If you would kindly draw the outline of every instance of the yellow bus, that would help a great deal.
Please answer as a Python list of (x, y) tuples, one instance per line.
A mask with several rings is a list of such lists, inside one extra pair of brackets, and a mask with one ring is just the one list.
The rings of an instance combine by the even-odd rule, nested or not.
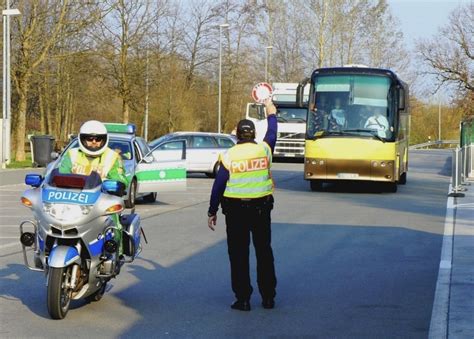
[[(405, 184), (407, 179), (408, 161), (409, 114), (408, 86), (393, 72), (386, 69), (369, 68), (364, 66), (350, 66), (348, 67), (326, 68), (316, 69), (312, 74), (307, 116), (305, 144), (304, 178), (310, 182), (311, 191), (321, 190), (324, 182), (348, 180), (381, 182), (386, 191), (397, 192), (397, 184)], [(298, 100), (303, 97), (301, 85), (298, 91)]]

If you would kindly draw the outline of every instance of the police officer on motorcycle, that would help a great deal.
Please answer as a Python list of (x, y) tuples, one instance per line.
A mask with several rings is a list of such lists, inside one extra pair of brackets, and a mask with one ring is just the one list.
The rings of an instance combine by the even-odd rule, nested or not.
[[(106, 179), (115, 180), (121, 182), (127, 187), (128, 181), (125, 175), (125, 170), (119, 154), (108, 147), (108, 143), (109, 139), (106, 127), (102, 122), (95, 120), (91, 120), (84, 123), (80, 129), (78, 139), (79, 147), (69, 149), (61, 161), (59, 169), (59, 173), (68, 173), (84, 175), (89, 175), (94, 171), (99, 174), (102, 180)], [(116, 224), (120, 231), (116, 238), (120, 246), (120, 254), (122, 253), (121, 238), (121, 233), (122, 227), (118, 215), (114, 213), (113, 217)]]
[(101, 177), (102, 180), (106, 179), (117, 180), (127, 185), (127, 180), (125, 176), (125, 171), (120, 157), (118, 153), (108, 147), (108, 134), (106, 128), (103, 123), (95, 120), (91, 120), (84, 123), (80, 129), (78, 138), (79, 148), (75, 148), (69, 149), (62, 160), (59, 170), (62, 173), (69, 173), (85, 175), (89, 175), (93, 171), (97, 172)]
[(263, 143), (255, 142), (255, 126), (252, 121), (245, 119), (239, 122), (237, 128), (238, 143), (227, 151), (220, 159), (222, 165), (219, 170), (213, 185), (208, 213), (208, 227), (213, 231), (216, 224), (218, 207), (221, 203), (226, 222), (227, 241), (231, 272), (232, 289), (237, 300), (231, 305), (232, 310), (251, 311), (250, 298), (253, 291), (250, 280), (249, 269), (249, 246), (251, 233), (257, 260), (257, 281), (262, 300), (262, 306), (267, 309), (274, 309), (274, 300), (276, 293), (276, 279), (273, 253), (271, 245), (271, 210), (273, 206), (273, 182), (271, 177), (270, 168), (277, 135), (276, 109), (270, 98), (265, 101), (268, 126)]

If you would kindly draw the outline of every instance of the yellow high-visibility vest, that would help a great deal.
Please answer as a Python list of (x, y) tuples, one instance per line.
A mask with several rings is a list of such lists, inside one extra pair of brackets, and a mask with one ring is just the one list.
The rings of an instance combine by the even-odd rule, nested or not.
[(273, 193), (273, 182), (270, 171), (272, 156), (270, 147), (265, 143), (253, 144), (255, 143), (244, 143), (235, 145), (221, 156), (221, 163), (229, 172), (229, 178), (224, 193), (224, 197), (245, 199), (254, 198), (260, 198), (269, 195)]
[(100, 176), (102, 180), (106, 178), (109, 172), (112, 168), (119, 155), (114, 151), (107, 147), (104, 152), (98, 157), (95, 157), (90, 161), (86, 155), (78, 148), (74, 148), (69, 151), (70, 158), (72, 166), (72, 173), (77, 174), (85, 175), (89, 175), (92, 171), (96, 171)]

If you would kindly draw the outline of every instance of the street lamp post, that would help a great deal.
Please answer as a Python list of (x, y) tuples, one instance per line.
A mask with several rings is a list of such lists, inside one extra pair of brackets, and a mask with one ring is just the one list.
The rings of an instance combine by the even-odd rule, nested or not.
[(6, 9), (2, 11), (3, 27), (3, 91), (2, 102), (3, 106), (2, 125), (2, 137), (1, 158), (2, 168), (5, 168), (10, 161), (10, 130), (11, 118), (10, 114), (11, 110), (10, 75), (10, 16), (21, 15), (20, 11), (17, 9), (9, 9), (9, 0), (6, 0)]
[(145, 107), (144, 128), (144, 138), (147, 142), (148, 140), (148, 132), (149, 112), (149, 63), (148, 48), (148, 44), (145, 52), (146, 56), (145, 83)]
[(443, 140), (441, 138), (441, 100), (442, 99), (438, 98), (439, 102), (438, 103), (438, 139), (439, 141)]
[(268, 78), (269, 58), (269, 54), (273, 48), (273, 46), (266, 46), (265, 53), (265, 82), (268, 82)]
[(222, 33), (222, 29), (224, 28), (228, 28), (229, 24), (225, 23), (219, 25), (219, 64), (218, 95), (218, 133), (221, 133), (221, 96), (222, 76), (222, 38), (221, 40)]

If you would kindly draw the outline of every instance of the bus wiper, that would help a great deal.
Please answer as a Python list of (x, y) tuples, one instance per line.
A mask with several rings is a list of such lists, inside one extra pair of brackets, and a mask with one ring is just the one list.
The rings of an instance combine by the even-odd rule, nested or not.
[(387, 141), (384, 138), (380, 137), (376, 131), (374, 131), (371, 133), (373, 137), (383, 142), (384, 143)]
[(339, 136), (348, 135), (354, 135), (354, 133), (348, 132), (345, 130), (320, 130), (316, 132), (315, 132), (311, 139), (315, 140), (314, 139), (332, 135), (341, 135)]
[(374, 138), (383, 142), (384, 144), (386, 140), (379, 136), (377, 132), (377, 131), (370, 129), (362, 129), (358, 128), (360, 129), (346, 129), (342, 131), (347, 132), (365, 132), (371, 134)]
[(280, 116), (277, 116), (277, 121), (282, 122), (287, 122), (288, 120)]
[(342, 131), (347, 132), (364, 132), (371, 133), (374, 131), (370, 129), (364, 129), (358, 128), (356, 129), (345, 129)]

